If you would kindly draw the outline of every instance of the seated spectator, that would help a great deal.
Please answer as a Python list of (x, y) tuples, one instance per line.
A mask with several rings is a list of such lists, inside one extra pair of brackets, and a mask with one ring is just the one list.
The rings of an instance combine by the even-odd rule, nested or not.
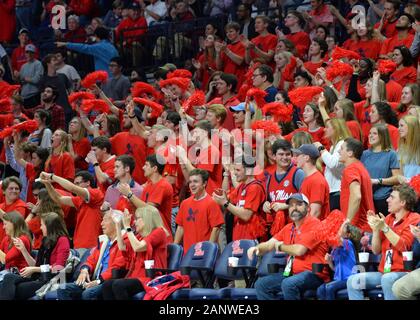
[(399, 155), (401, 167), (402, 177), (398, 177), (400, 182), (409, 182), (411, 178), (419, 174), (420, 174), (420, 136), (418, 133), (420, 129), (420, 124), (417, 117), (412, 116), (408, 115), (403, 117), (399, 120), (399, 131), (400, 137), (398, 153)]
[[(16, 76), (20, 71), (21, 67), (28, 61), (25, 50), (26, 45), (32, 43), (29, 38), (29, 33), (28, 29), (22, 28), (19, 32), (18, 37), (19, 43), (18, 47), (17, 47), (12, 51), (11, 60), (12, 71), (15, 78), (19, 78)], [(39, 51), (36, 47), (35, 58), (38, 59), (39, 57)]]
[[(377, 272), (372, 272), (360, 273), (350, 276), (347, 281), (347, 289), (350, 300), (364, 300), (364, 295), (362, 289), (375, 289), (380, 284), (383, 291), (385, 300), (397, 300), (393, 294), (392, 289), (394, 282), (407, 274), (404, 270), (402, 252), (410, 250), (413, 243), (414, 237), (410, 230), (410, 225), (415, 225), (419, 223), (420, 219), (420, 215), (414, 212), (417, 198), (414, 190), (407, 185), (395, 186), (387, 201), (389, 214), (386, 218), (382, 213), (376, 214), (370, 210), (368, 214), (368, 219), (369, 225), (373, 231), (372, 242), (372, 253), (377, 255), (381, 254), (380, 264)], [(358, 283), (363, 276), (364, 282), (363, 288)]]
[(253, 87), (261, 89), (267, 92), (267, 94), (264, 99), (266, 103), (275, 102), (275, 97), (277, 93), (277, 89), (273, 85), (274, 78), (273, 77), (273, 73), (271, 67), (267, 65), (261, 65), (254, 69), (254, 72), (252, 76)]
[(307, 87), (311, 85), (312, 83), (312, 78), (307, 72), (303, 71), (297, 71), (296, 73), (295, 71), (294, 78), (293, 86), (294, 90), (296, 88)]
[(105, 16), (103, 21), (105, 26), (106, 27), (110, 29), (115, 29), (121, 23), (122, 19), (122, 14), (123, 4), (119, 0), (115, 0), (112, 5), (112, 10), (109, 10)]
[(391, 75), (391, 79), (399, 83), (403, 87), (409, 83), (416, 83), (417, 79), (417, 73), (416, 69), (413, 65), (413, 59), (410, 52), (408, 48), (404, 46), (399, 46), (394, 48), (393, 53), (393, 61), (397, 64), (397, 68)]
[(278, 89), (287, 91), (290, 88), (292, 88), (294, 79), (294, 74), (296, 70), (296, 59), (293, 54), (287, 51), (280, 51), (274, 55), (274, 60), (276, 64), (273, 76), (274, 80), (273, 83), (274, 87), (278, 88)]
[(103, 235), (99, 236), (98, 243), (90, 252), (90, 254), (85, 263), (81, 266), (79, 275), (74, 283), (67, 283), (64, 287), (57, 290), (57, 296), (58, 300), (99, 300), (102, 296), (102, 288), (104, 282), (112, 278), (114, 270), (125, 269), (126, 265), (125, 259), (118, 247), (117, 240), (117, 232), (116, 228), (120, 228), (120, 225), (115, 224), (112, 218), (112, 210), (108, 210), (103, 216), (101, 224)]
[(400, 98), (400, 102), (398, 106), (395, 110), (397, 114), (398, 118), (400, 118), (407, 114), (412, 107), (416, 106), (420, 106), (420, 93), (419, 95), (420, 89), (417, 83), (408, 83), (402, 90), (401, 96)]
[(50, 265), (52, 273), (56, 273), (64, 267), (70, 251), (70, 242), (68, 237), (68, 233), (64, 224), (62, 217), (56, 213), (48, 213), (41, 220), (41, 227), (44, 236), (41, 247), (35, 260), (28, 251), (24, 243), (21, 239), (16, 239), (14, 246), (21, 252), (29, 266), (22, 269), (19, 275), (11, 273), (5, 275), (0, 291), (0, 300), (26, 300), (34, 296), (37, 290), (49, 281), (40, 276), (41, 270), (40, 266), (46, 264)]
[(154, 268), (163, 269), (167, 268), (167, 238), (170, 234), (166, 229), (157, 208), (149, 206), (137, 209), (135, 213), (135, 234), (131, 226), (131, 215), (126, 210), (122, 219), (122, 223), (126, 233), (123, 239), (120, 228), (120, 220), (115, 221), (117, 232), (117, 237), (118, 247), (125, 258), (130, 269), (124, 279), (114, 279), (106, 281), (103, 285), (102, 291), (104, 300), (128, 300), (134, 295), (144, 290), (143, 281), (147, 279), (144, 264), (144, 260), (154, 260)]
[(388, 59), (393, 57), (393, 49), (398, 46), (404, 46), (410, 48), (412, 43), (414, 39), (414, 35), (408, 32), (412, 29), (411, 28), (413, 23), (415, 23), (414, 19), (411, 15), (403, 13), (398, 19), (396, 25), (397, 34), (392, 37), (385, 40), (382, 45), (380, 53), (380, 57), (384, 59)]
[(320, 69), (325, 62), (324, 59), (326, 54), (327, 54), (328, 49), (328, 45), (327, 44), (324, 40), (319, 40), (321, 39), (314, 38), (309, 48), (308, 55), (308, 61), (303, 63), (303, 68), (301, 68), (301, 70), (306, 71), (312, 75), (313, 76), (315, 76), (319, 67)]
[(205, 241), (218, 242), (220, 228), (224, 223), (224, 219), (219, 206), (206, 191), (209, 175), (207, 171), (200, 169), (195, 169), (190, 172), (188, 180), (189, 188), (191, 192), (191, 196), (183, 201), (180, 206), (180, 209), (176, 218), (177, 228), (175, 236), (174, 243), (179, 244), (183, 243), (184, 253), (186, 253), (192, 245), (198, 242)]
[[(16, 268), (19, 270), (29, 266), (27, 262), (19, 249), (15, 246), (16, 238), (21, 241), (28, 252), (31, 252), (31, 238), (32, 238), (24, 219), (21, 214), (15, 211), (11, 211), (3, 215), (2, 218), (5, 232), (5, 236), (0, 244), (0, 263), (5, 266), (5, 270), (9, 270), (12, 268)], [(4, 271), (0, 272), (4, 274)]]
[(372, 59), (376, 61), (380, 55), (381, 47), (385, 46), (381, 41), (373, 37), (373, 28), (369, 26), (370, 27), (358, 27), (356, 31), (356, 37), (355, 35), (356, 40), (349, 42), (348, 49), (355, 52), (359, 53), (361, 57)]
[[(302, 293), (306, 290), (316, 289), (325, 282), (329, 280), (328, 272), (324, 269), (322, 273), (312, 273), (312, 263), (323, 263), (328, 248), (325, 241), (316, 236), (315, 231), (320, 225), (321, 221), (309, 215), (309, 200), (303, 195), (299, 193), (294, 193), (286, 202), (289, 206), (289, 217), (292, 222), (288, 224), (279, 232), (272, 237), (269, 241), (261, 243), (254, 247), (249, 248), (247, 253), (249, 259), (253, 259), (253, 255), (261, 256), (270, 251), (282, 251), (288, 255), (287, 264), (283, 273), (279, 273), (265, 276), (258, 279), (255, 284), (255, 287), (258, 300), (276, 300), (278, 293), (282, 292), (285, 300), (302, 300)], [(299, 232), (295, 232), (298, 228)]]
[(68, 30), (64, 35), (63, 37), (66, 42), (80, 43), (84, 43), (87, 40), (86, 33), (85, 29), (79, 24), (79, 17), (76, 15), (71, 15), (67, 18), (67, 22)]
[(146, 19), (148, 27), (149, 26), (151, 26), (160, 22), (166, 17), (167, 13), (167, 8), (165, 2), (160, 0), (150, 0), (150, 2), (147, 6), (144, 1), (145, 0), (140, 0), (139, 3), (141, 7), (144, 12), (144, 16)]

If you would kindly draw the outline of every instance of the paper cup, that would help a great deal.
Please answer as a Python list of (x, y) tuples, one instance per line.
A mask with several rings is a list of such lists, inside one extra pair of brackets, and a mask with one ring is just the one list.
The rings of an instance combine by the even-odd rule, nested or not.
[(404, 251), (406, 252), (402, 252), (403, 257), (403, 261), (412, 261), (413, 259), (413, 252), (411, 251)]
[(361, 252), (358, 254), (359, 258), (359, 262), (361, 263), (365, 263), (369, 262), (369, 253), (367, 252)]
[(235, 257), (229, 257), (228, 260), (228, 265), (231, 267), (236, 267), (238, 266), (239, 258)]
[(144, 261), (145, 267), (145, 269), (152, 269), (154, 266), (154, 260), (146, 260)]

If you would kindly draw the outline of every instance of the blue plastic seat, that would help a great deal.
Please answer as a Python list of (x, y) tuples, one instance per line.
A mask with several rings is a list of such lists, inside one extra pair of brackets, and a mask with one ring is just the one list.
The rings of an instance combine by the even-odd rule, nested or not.
[[(248, 259), (247, 252), (249, 248), (257, 245), (257, 242), (253, 240), (238, 240), (230, 243), (226, 246), (218, 260), (215, 267), (215, 277), (219, 279), (230, 280), (245, 280), (247, 287), (251, 287), (255, 279), (257, 259), (255, 256), (252, 260)], [(191, 290), (189, 298), (192, 300), (203, 300), (226, 299), (230, 298), (230, 288), (223, 288), (219, 290), (211, 288), (195, 288)], [(238, 257), (238, 268), (232, 268), (228, 267), (228, 261), (229, 257)]]

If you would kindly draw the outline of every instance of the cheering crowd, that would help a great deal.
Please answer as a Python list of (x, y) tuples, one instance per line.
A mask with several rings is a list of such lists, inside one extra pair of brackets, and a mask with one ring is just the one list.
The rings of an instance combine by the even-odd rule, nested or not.
[[(207, 25), (200, 53), (186, 66), (165, 63), (156, 67), (152, 81), (127, 76), (124, 59), (111, 41), (109, 30), (99, 25), (94, 31), (92, 43), (71, 42), (71, 38), (56, 42), (56, 49), (40, 59), (38, 48), (30, 41), (28, 29), (21, 28), (18, 34), (19, 44), (10, 61), (0, 65), (0, 127), (2, 174), (0, 199), (0, 300), (30, 300), (48, 281), (41, 276), (47, 264), (53, 272), (67, 265), (72, 248), (80, 255), (88, 254), (76, 281), (56, 290), (58, 300), (85, 299), (126, 300), (143, 291), (149, 279), (145, 269), (145, 260), (154, 260), (154, 269), (167, 268), (168, 243), (181, 244), (185, 253), (199, 241), (217, 242), (221, 251), (231, 241), (251, 239), (259, 242), (246, 253), (250, 259), (274, 250), (285, 253), (289, 258), (282, 272), (258, 278), (255, 287), (258, 299), (277, 299), (279, 292), (288, 300), (300, 300), (305, 290), (317, 290), (318, 299), (334, 300), (337, 290), (346, 289), (350, 300), (364, 299), (363, 289), (382, 287), (385, 300), (414, 299), (420, 292), (420, 269), (406, 267), (406, 259), (417, 261), (420, 256), (420, 94), (419, 86), (420, 8), (416, 3), (390, 0), (367, 3), (366, 24), (352, 24), (354, 1), (347, 1), (347, 10), (326, 4), (321, 0), (312, 0), (309, 6), (282, 12), (282, 1), (270, 1), (270, 15), (254, 14), (254, 1), (245, 1), (236, 6), (237, 20), (227, 23), (223, 31)], [(153, 0), (147, 5), (142, 1), (127, 4), (128, 19), (158, 23), (164, 15), (162, 2)], [(96, 69), (82, 78), (74, 67), (65, 62), (68, 54), (77, 52), (92, 55)], [(360, 262), (359, 251), (381, 256), (378, 271), (357, 273), (354, 268)], [(209, 13), (216, 14), (234, 5), (228, 1), (211, 1)], [(171, 15), (184, 17), (194, 10), (180, 0)], [(333, 33), (339, 29), (346, 31), (347, 39), (341, 43)], [(314, 273), (313, 264), (329, 265)], [(183, 45), (188, 47), (188, 35), (180, 35)], [(353, 285), (362, 279), (366, 282), (364, 288)], [(127, 270), (123, 276), (116, 276), (114, 270)], [(236, 281), (224, 285), (241, 287), (241, 283)], [(88, 14), (80, 13), (80, 20), (86, 21)], [(69, 20), (79, 21), (79, 17), (72, 14)], [(0, 2), (0, 17), (6, 4)], [(134, 44), (127, 43), (135, 56)], [(7, 82), (7, 68), (11, 77)]]

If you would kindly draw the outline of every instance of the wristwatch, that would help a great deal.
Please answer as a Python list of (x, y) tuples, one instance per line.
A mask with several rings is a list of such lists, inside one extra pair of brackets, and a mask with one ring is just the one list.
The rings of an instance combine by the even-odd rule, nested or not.
[(127, 227), (129, 228), (126, 228), (126, 232), (132, 232), (132, 228), (131, 227)]
[(130, 199), (131, 199), (132, 195), (133, 197), (133, 192), (129, 192), (127, 195), (127, 198)]
[(99, 166), (99, 163), (97, 161), (94, 165), (93, 163), (93, 167)]
[(326, 149), (325, 148), (322, 144), (321, 146), (318, 147), (318, 151), (320, 152)]
[(228, 199), (227, 202), (222, 206), (225, 208), (227, 208), (229, 206), (230, 202)]
[(383, 232), (386, 233), (390, 230), (389, 226), (387, 225), (385, 225), (382, 229)]

